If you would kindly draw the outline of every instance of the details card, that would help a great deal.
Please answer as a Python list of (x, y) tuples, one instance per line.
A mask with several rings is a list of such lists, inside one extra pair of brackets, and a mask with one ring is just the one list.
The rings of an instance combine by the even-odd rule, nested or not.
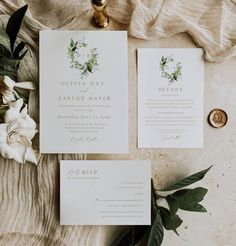
[(128, 153), (128, 93), (127, 50), (127, 32), (123, 31), (80, 31), (44, 30), (40, 32), (40, 153)]
[(151, 221), (151, 165), (150, 161), (102, 161), (60, 161), (60, 224), (63, 225), (150, 225)]
[(138, 148), (203, 148), (203, 103), (204, 87), (203, 83), (204, 79), (204, 66), (202, 49), (193, 48), (187, 49), (154, 48), (152, 49), (139, 49), (138, 52)]

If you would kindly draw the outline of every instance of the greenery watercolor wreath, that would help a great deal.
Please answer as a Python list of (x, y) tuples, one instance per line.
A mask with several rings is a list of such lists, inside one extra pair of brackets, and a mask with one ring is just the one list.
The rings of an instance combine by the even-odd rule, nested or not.
[[(176, 64), (175, 61), (172, 55), (168, 56), (162, 56), (160, 62), (159, 66), (161, 71), (161, 75), (162, 77), (167, 79), (170, 85), (179, 80), (182, 76), (182, 67), (180, 62), (176, 62)], [(174, 65), (175, 68), (173, 72), (168, 72), (168, 68), (171, 63), (175, 63)]]
[(68, 57), (70, 60), (71, 69), (72, 68), (77, 69), (81, 72), (80, 73), (81, 78), (87, 77), (88, 75), (93, 73), (98, 67), (99, 66), (98, 61), (98, 57), (97, 48), (92, 48), (88, 50), (90, 51), (86, 54), (86, 58), (84, 62), (80, 62), (81, 58), (81, 49), (85, 48), (89, 45), (86, 43), (85, 43), (84, 39), (78, 41), (74, 41), (71, 37), (71, 40), (67, 50)]

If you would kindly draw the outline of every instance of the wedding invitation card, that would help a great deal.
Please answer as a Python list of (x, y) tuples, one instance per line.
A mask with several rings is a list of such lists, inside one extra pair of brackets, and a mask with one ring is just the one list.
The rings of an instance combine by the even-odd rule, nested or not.
[(41, 153), (128, 153), (128, 93), (127, 50), (127, 32), (123, 31), (77, 31), (45, 30), (40, 32), (40, 149)]
[(151, 165), (150, 161), (142, 161), (138, 160), (126, 161), (60, 161), (60, 224), (63, 225), (150, 225), (151, 221)]
[(204, 79), (204, 66), (202, 49), (193, 48), (189, 49), (151, 48), (153, 49), (139, 49), (138, 52), (138, 148), (203, 148), (203, 101), (204, 87), (203, 83)]

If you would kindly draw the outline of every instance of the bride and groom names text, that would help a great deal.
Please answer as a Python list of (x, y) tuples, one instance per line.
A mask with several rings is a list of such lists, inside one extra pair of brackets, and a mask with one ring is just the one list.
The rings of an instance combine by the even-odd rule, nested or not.
[(78, 101), (83, 102), (88, 102), (86, 101), (93, 102), (110, 102), (111, 98), (110, 96), (102, 95), (84, 95), (82, 94), (86, 94), (89, 90), (91, 88), (95, 88), (104, 87), (104, 83), (102, 80), (101, 82), (95, 81), (61, 81), (60, 84), (60, 86), (65, 88), (65, 89), (69, 87), (70, 88), (72, 87), (79, 88), (79, 91), (78, 91), (80, 95), (77, 94), (73, 95), (59, 95), (58, 98), (59, 101), (68, 102)]

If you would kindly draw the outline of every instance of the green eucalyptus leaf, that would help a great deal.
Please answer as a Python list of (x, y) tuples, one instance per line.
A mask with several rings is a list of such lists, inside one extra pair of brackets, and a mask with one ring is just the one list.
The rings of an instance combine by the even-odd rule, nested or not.
[(4, 29), (0, 28), (0, 44), (2, 45), (9, 51), (11, 50), (10, 41), (9, 37), (5, 31)]
[(202, 179), (203, 179), (206, 174), (212, 167), (211, 165), (210, 167), (206, 169), (196, 173), (188, 177), (187, 177), (171, 186), (165, 189), (161, 190), (162, 191), (170, 191), (179, 189), (190, 185)]
[(208, 211), (201, 205), (202, 204), (196, 203), (190, 204), (184, 203), (182, 204), (181, 205), (180, 209), (193, 212), (199, 212), (203, 213)]
[(160, 211), (161, 216), (163, 225), (166, 230), (172, 230), (178, 235), (177, 231), (176, 229), (181, 225), (183, 221), (182, 220), (179, 216), (175, 214), (176, 215), (171, 215), (169, 211), (169, 210), (165, 209), (167, 208), (162, 207), (158, 207)]
[(160, 246), (162, 243), (164, 235), (164, 230), (161, 217), (159, 213), (160, 212), (157, 212), (153, 223), (151, 228), (148, 241), (147, 246)]
[(177, 191), (174, 193), (168, 196), (167, 199), (175, 199), (177, 202), (180, 209), (190, 211), (202, 212), (206, 212), (206, 209), (201, 205), (197, 203), (201, 202), (203, 200), (208, 190), (204, 188), (200, 187), (198, 187), (194, 189), (185, 189)]
[(12, 53), (13, 53), (14, 49), (14, 45), (23, 19), (28, 7), (28, 5), (25, 5), (16, 11), (11, 15), (7, 24), (6, 31), (7, 35), (8, 34), (10, 41), (10, 45)]
[(186, 189), (178, 191), (172, 194), (171, 197), (175, 198), (178, 202), (179, 204), (179, 206), (183, 203), (191, 204), (201, 202), (206, 194), (208, 190), (204, 188), (200, 187), (196, 187), (198, 188), (190, 189)]
[(175, 198), (168, 196), (167, 195), (166, 199), (169, 207), (170, 213), (172, 216), (175, 215), (179, 208), (179, 206), (178, 202)]
[(168, 196), (169, 197), (176, 198), (174, 199), (181, 197), (182, 196), (189, 191), (193, 189), (182, 189), (180, 190), (179, 190), (175, 192)]

